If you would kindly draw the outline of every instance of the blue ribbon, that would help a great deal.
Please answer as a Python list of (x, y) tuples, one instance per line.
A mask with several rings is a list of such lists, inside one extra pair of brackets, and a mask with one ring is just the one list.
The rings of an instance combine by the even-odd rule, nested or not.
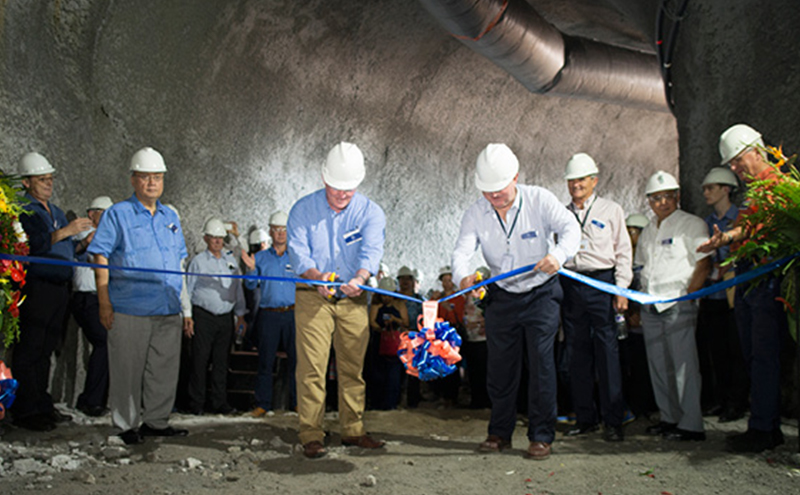
[[(557, 273), (609, 294), (619, 295), (644, 305), (685, 301), (698, 299), (754, 279), (777, 269), (800, 256), (799, 252), (778, 260), (767, 263), (745, 273), (683, 296), (665, 299), (645, 293), (624, 288), (594, 279), (570, 270), (562, 268)], [(346, 284), (342, 282), (333, 282), (286, 277), (225, 274), (212, 274), (132, 267), (125, 267), (30, 256), (21, 256), (0, 253), (0, 259), (30, 263), (36, 263), (61, 266), (82, 267), (188, 276), (230, 278), (235, 279), (272, 281), (334, 287), (339, 287)], [(533, 270), (536, 265), (530, 264), (487, 279), (469, 287), (456, 292), (439, 300), (440, 304), (489, 284), (525, 273)], [(421, 304), (421, 299), (390, 291), (363, 285), (357, 285), (360, 289)]]
[[(60, 266), (81, 267), (140, 272), (183, 276), (212, 277), (248, 280), (260, 280), (312, 285), (332, 287), (339, 287), (346, 284), (339, 281), (323, 281), (298, 278), (252, 275), (222, 274), (213, 274), (135, 267), (125, 267), (113, 265), (104, 265), (86, 262), (70, 261), (61, 259), (30, 256), (23, 256), (0, 253), (0, 260), (6, 260)], [(420, 303), (424, 302), (419, 299), (399, 293), (362, 285), (357, 285), (360, 289), (376, 293)]]
[[(788, 263), (795, 258), (800, 257), (800, 252), (768, 263), (728, 280), (722, 281), (689, 294), (678, 297), (665, 299), (645, 293), (624, 288), (608, 283), (600, 281), (564, 268), (558, 270), (559, 274), (583, 283), (591, 287), (613, 295), (620, 295), (628, 299), (644, 305), (685, 301), (698, 299), (706, 296), (749, 281), (773, 271)], [(461, 290), (441, 299), (441, 303), (491, 283), (518, 275), (532, 270), (536, 266), (532, 264), (518, 268), (507, 273), (492, 277), (468, 288)]]

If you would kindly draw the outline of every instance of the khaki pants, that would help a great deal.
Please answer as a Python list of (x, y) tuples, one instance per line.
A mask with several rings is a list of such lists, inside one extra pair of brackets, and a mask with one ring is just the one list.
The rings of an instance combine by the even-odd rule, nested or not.
[(325, 434), (323, 428), (326, 388), (326, 374), (331, 344), (335, 348), (338, 379), (339, 413), (341, 428), (341, 435), (345, 437), (364, 435), (363, 419), (365, 400), (365, 382), (362, 376), (363, 363), (369, 339), (366, 294), (353, 299), (347, 298), (334, 302), (325, 299), (316, 291), (303, 288), (296, 291), (295, 319), (296, 323), (297, 366), (296, 373), (299, 421), (299, 438), (302, 444), (314, 441), (323, 441)]

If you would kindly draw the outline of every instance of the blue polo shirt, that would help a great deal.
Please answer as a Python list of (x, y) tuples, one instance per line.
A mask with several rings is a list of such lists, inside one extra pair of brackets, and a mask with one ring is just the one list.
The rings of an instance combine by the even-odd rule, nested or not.
[[(180, 222), (175, 212), (157, 202), (155, 214), (151, 214), (134, 195), (128, 199), (114, 205), (104, 213), (87, 252), (107, 257), (110, 265), (176, 271), (181, 271), (181, 260), (188, 255)], [(177, 315), (181, 311), (180, 296), (183, 276), (119, 270), (109, 270), (109, 295), (115, 312), (137, 316)]]
[[(253, 291), (257, 286), (261, 286), (260, 308), (275, 308), (289, 306), (295, 304), (295, 285), (291, 283), (274, 281), (245, 279), (245, 287)], [(246, 274), (251, 275), (294, 278), (294, 274), (292, 270), (288, 249), (279, 257), (273, 247), (255, 253), (256, 268)]]
[(362, 194), (356, 192), (347, 207), (341, 212), (334, 212), (327, 203), (325, 189), (321, 189), (302, 198), (292, 207), (287, 225), (290, 260), (295, 273), (301, 275), (311, 268), (316, 268), (321, 272), (335, 272), (340, 281), (349, 282), (360, 268), (365, 269), (371, 274), (377, 274), (384, 247), (386, 218), (382, 208)]
[[(32, 213), (28, 215), (20, 215), (19, 220), (29, 240), (30, 255), (33, 256), (72, 261), (74, 257), (74, 243), (70, 237), (63, 239), (55, 244), (51, 244), (51, 234), (56, 231), (67, 226), (68, 222), (62, 210), (48, 201), (49, 213), (41, 202), (32, 197), (29, 193), (25, 193), (25, 197), (30, 201), (22, 208)], [(27, 266), (27, 274), (34, 277), (56, 283), (63, 283), (72, 280), (72, 267), (32, 263)]]

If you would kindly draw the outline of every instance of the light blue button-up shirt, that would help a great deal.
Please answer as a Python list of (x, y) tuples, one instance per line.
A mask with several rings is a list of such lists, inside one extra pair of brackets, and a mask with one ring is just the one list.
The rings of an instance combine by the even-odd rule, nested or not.
[[(548, 254), (552, 254), (561, 266), (575, 255), (580, 247), (581, 229), (575, 217), (552, 193), (538, 186), (518, 185), (516, 198), (503, 223), (488, 200), (483, 196), (465, 212), (452, 258), (453, 280), (458, 285), (463, 277), (469, 275), (468, 262), (479, 246), (492, 274), (501, 274), (523, 266), (537, 263)], [(525, 273), (497, 282), (498, 286), (512, 293), (526, 292), (544, 283), (552, 276), (539, 271)], [(558, 235), (558, 244), (553, 242), (554, 233)]]
[[(188, 255), (180, 222), (175, 212), (157, 202), (155, 214), (151, 214), (133, 194), (129, 199), (115, 204), (104, 213), (93, 239), (87, 251), (92, 254), (98, 254), (108, 258), (109, 265), (177, 271), (181, 271), (181, 260)], [(109, 296), (115, 312), (137, 316), (173, 315), (181, 312), (180, 294), (182, 286), (182, 276), (122, 270), (109, 270)]]
[[(229, 278), (187, 276), (187, 288), (192, 304), (198, 306), (215, 315), (222, 315), (234, 311), (236, 316), (242, 316), (247, 312), (241, 280)], [(189, 265), (188, 271), (194, 273), (233, 275), (240, 275), (236, 260), (231, 251), (223, 251), (218, 259), (210, 251), (206, 250), (194, 257)]]
[[(250, 290), (254, 290), (259, 286), (261, 286), (259, 308), (279, 308), (293, 305), (295, 301), (295, 285), (291, 283), (275, 281), (245, 279), (245, 286)], [(288, 249), (279, 257), (273, 247), (255, 253), (256, 269), (247, 272), (247, 275), (294, 278), (295, 274), (292, 269)]]
[(372, 274), (377, 273), (383, 253), (386, 219), (382, 208), (362, 194), (355, 192), (347, 207), (337, 214), (329, 207), (324, 188), (302, 198), (292, 207), (287, 225), (290, 260), (295, 273), (301, 275), (311, 268), (315, 268), (322, 272), (335, 272), (339, 280), (347, 282), (353, 278), (358, 270), (363, 268)]

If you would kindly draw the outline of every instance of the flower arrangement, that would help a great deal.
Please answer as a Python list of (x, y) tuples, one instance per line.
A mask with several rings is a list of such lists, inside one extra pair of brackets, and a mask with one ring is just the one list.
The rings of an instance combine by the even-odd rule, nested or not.
[[(800, 172), (795, 165), (797, 154), (786, 158), (781, 147), (768, 146), (761, 150), (770, 160), (770, 164), (777, 172), (772, 178), (750, 182), (746, 195), (749, 206), (748, 210), (740, 216), (740, 224), (749, 235), (737, 249), (733, 250), (725, 264), (741, 260), (756, 260), (779, 259), (800, 253)], [(800, 273), (798, 258), (794, 258), (781, 269), (784, 276), (781, 301), (786, 309), (790, 324), (790, 331), (795, 335), (796, 325), (796, 309), (793, 305), (797, 300), (797, 277)]]
[[(19, 307), (25, 299), (21, 295), (20, 289), (25, 285), (26, 272), (20, 262), (2, 259), (0, 263), (0, 335), (6, 348), (19, 339)], [(28, 213), (22, 208), (22, 199), (17, 193), (16, 179), (0, 174), (0, 253), (26, 256), (29, 252), (27, 237), (19, 221), (20, 215)]]

